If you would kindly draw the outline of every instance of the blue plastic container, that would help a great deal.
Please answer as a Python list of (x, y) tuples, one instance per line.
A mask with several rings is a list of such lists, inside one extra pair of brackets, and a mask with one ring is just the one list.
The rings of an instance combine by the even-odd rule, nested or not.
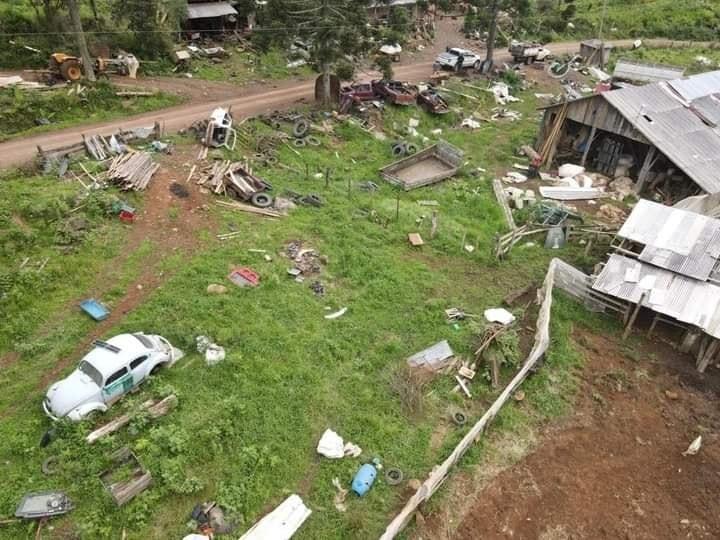
[(369, 491), (373, 484), (377, 475), (377, 470), (372, 464), (364, 464), (358, 471), (353, 479), (351, 487), (353, 492), (362, 497)]

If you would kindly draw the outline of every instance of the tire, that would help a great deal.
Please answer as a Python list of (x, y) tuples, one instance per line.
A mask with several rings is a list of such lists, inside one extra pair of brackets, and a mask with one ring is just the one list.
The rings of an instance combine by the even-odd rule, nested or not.
[(62, 63), (60, 67), (60, 72), (63, 78), (67, 81), (72, 82), (76, 82), (82, 78), (82, 70), (80, 64), (77, 60), (69, 60)]
[(251, 203), (255, 206), (259, 208), (267, 208), (273, 205), (273, 197), (267, 193), (260, 192), (254, 194), (251, 198)]
[(316, 137), (312, 135), (310, 135), (305, 139), (308, 145), (313, 146), (320, 146), (321, 144), (321, 140)]
[(293, 130), (293, 135), (298, 138), (302, 138), (306, 136), (310, 129), (310, 123), (305, 119), (301, 118), (294, 123)]
[(406, 148), (405, 144), (401, 143), (397, 143), (392, 146), (392, 155), (395, 157), (399, 157), (403, 156), (406, 152)]
[(459, 426), (460, 426), (464, 425), (467, 421), (467, 417), (464, 412), (459, 411), (457, 411), (452, 414), (452, 419), (455, 424)]
[(51, 475), (56, 473), (58, 468), (59, 462), (59, 456), (53, 455), (44, 460), (41, 465), (41, 470), (43, 474), (47, 475)]
[(396, 486), (403, 482), (404, 476), (401, 470), (397, 468), (387, 468), (385, 475), (386, 483), (391, 486)]
[(477, 71), (481, 70), (480, 69), (482, 64), (480, 60), (478, 60), (474, 63), (473, 68)]
[(418, 146), (413, 143), (409, 143), (405, 145), (405, 153), (408, 155), (412, 155), (418, 152)]
[(297, 138), (293, 140), (293, 145), (298, 148), (301, 148), (306, 146), (306, 142), (305, 139), (301, 138)]
[(164, 363), (157, 363), (152, 369), (150, 373), (150, 375), (154, 375), (158, 373), (164, 366)]

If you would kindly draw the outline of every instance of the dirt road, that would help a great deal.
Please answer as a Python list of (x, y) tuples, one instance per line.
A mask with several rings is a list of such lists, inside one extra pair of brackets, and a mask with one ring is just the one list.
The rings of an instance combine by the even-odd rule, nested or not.
[[(120, 128), (126, 129), (151, 125), (157, 121), (161, 122), (166, 133), (172, 133), (187, 127), (195, 121), (206, 118), (211, 110), (218, 106), (231, 106), (236, 118), (255, 115), (289, 107), (302, 102), (309, 102), (313, 95), (313, 80), (283, 81), (276, 84), (242, 87), (238, 87), (232, 95), (229, 85), (221, 83), (206, 83), (203, 91), (192, 90), (188, 92), (191, 97), (190, 103), (162, 110), (102, 123), (74, 127), (59, 131), (13, 140), (0, 144), (0, 169), (21, 165), (33, 159), (38, 145), (46, 149), (74, 144), (81, 140), (81, 135), (108, 134)], [(418, 62), (399, 66), (394, 70), (396, 78), (413, 82), (425, 80), (432, 71), (432, 56), (426, 49), (423, 55), (418, 55)], [(147, 84), (141, 79), (135, 84), (167, 90), (180, 87), (196, 88), (198, 83), (175, 79), (153, 78), (147, 80)], [(555, 55), (578, 51), (578, 42), (548, 44)], [(510, 61), (510, 57), (504, 49), (497, 49), (495, 55), (496, 62)], [(665, 40), (652, 40), (652, 46), (663, 46), (678, 43)], [(613, 41), (615, 47), (628, 47), (632, 45), (632, 40)], [(376, 72), (364, 72), (364, 78), (379, 76)]]

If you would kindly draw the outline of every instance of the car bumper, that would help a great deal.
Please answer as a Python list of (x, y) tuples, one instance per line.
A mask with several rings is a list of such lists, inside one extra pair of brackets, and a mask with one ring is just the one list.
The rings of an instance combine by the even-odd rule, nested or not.
[(52, 414), (52, 413), (48, 404), (47, 398), (45, 399), (44, 399), (42, 403), (42, 407), (45, 413), (51, 420), (55, 421), (59, 420), (57, 419), (59, 418)]

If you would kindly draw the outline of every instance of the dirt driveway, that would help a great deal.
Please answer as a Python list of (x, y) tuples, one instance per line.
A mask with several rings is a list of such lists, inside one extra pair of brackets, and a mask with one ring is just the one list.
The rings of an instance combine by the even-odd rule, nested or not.
[[(720, 412), (717, 407), (720, 382), (717, 369), (713, 368), (705, 375), (696, 374), (689, 359), (663, 344), (651, 344), (631, 360), (613, 340), (583, 332), (578, 340), (588, 360), (572, 417), (546, 429), (534, 451), (516, 465), (495, 477), (484, 489), (474, 494), (462, 517), (452, 525), (443, 509), (426, 517), (426, 525), (416, 536), (422, 538), (469, 540), (502, 538), (559, 540), (570, 539), (641, 539), (720, 538), (720, 515), (717, 506), (720, 489)], [(703, 446), (696, 456), (682, 456), (683, 452), (697, 435), (703, 435)]]

